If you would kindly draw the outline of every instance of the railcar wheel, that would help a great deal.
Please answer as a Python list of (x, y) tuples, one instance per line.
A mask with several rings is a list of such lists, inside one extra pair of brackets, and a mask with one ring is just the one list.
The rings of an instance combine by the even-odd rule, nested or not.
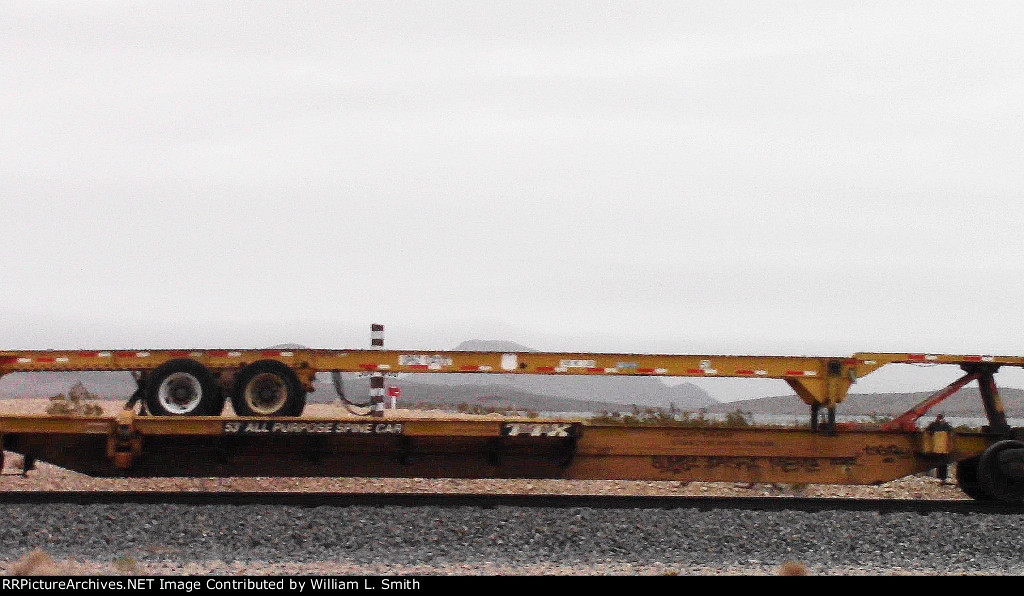
[(201, 363), (187, 359), (170, 360), (160, 365), (147, 375), (145, 383), (145, 408), (151, 415), (168, 416), (200, 416), (215, 415), (220, 412), (223, 406), (223, 399), (213, 375)]
[(1024, 481), (1019, 474), (1011, 474), (1010, 467), (1020, 467), (1024, 462), (1020, 453), (1012, 454), (1008, 451), (1024, 449), (1024, 443), (1016, 440), (1004, 440), (993, 444), (986, 449), (979, 458), (977, 469), (978, 482), (982, 490), (994, 499), (1009, 503), (1024, 503)]
[(960, 489), (967, 495), (973, 499), (981, 501), (985, 501), (992, 500), (992, 497), (985, 492), (980, 485), (977, 475), (979, 457), (975, 457), (957, 462), (956, 467), (956, 473), (957, 483)]
[(306, 395), (296, 375), (289, 367), (275, 360), (264, 360), (252, 363), (245, 367), (236, 375), (232, 393), (232, 404), (236, 413), (241, 416), (300, 416), (305, 406)]

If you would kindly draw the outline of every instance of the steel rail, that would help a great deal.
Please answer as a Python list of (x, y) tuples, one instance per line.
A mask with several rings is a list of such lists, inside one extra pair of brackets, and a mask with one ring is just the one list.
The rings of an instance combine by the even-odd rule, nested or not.
[(671, 509), (776, 511), (791, 510), (805, 512), (838, 511), (862, 511), (884, 513), (1000, 513), (1021, 515), (1024, 507), (959, 499), (939, 500), (893, 499), (781, 496), (777, 497), (598, 495), (550, 494), (416, 493), (341, 493), (288, 491), (284, 492), (118, 491), (2, 491), (0, 495), (0, 505), (44, 505), (65, 504), (98, 505), (151, 504), (196, 506), (226, 505), (230, 506), (333, 507), (367, 506), (380, 507), (443, 507), (493, 508), (500, 507), (580, 509)]

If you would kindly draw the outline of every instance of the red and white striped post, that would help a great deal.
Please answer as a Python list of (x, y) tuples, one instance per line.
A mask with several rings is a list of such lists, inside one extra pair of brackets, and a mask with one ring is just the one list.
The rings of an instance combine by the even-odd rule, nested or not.
[[(384, 417), (384, 374), (380, 372), (372, 372), (370, 380), (370, 386), (369, 393), (371, 408), (371, 416), (380, 417)], [(384, 326), (380, 324), (371, 324), (371, 349), (383, 349), (383, 336)]]

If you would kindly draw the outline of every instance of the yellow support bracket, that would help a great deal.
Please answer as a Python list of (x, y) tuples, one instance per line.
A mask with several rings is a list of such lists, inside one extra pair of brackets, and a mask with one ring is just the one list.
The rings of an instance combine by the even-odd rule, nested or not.
[(851, 385), (858, 376), (857, 364), (850, 360), (831, 359), (827, 362), (824, 376), (814, 377), (785, 377), (786, 382), (803, 401), (809, 405), (821, 405), (829, 407), (835, 406), (844, 400)]

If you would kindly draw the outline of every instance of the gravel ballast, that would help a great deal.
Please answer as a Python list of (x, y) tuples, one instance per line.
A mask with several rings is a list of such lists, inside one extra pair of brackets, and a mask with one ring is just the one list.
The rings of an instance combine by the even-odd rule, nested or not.
[(66, 563), (65, 572), (218, 573), (472, 574), (603, 573), (671, 574), (678, 573), (775, 573), (787, 561), (800, 562), (812, 573), (904, 573), (951, 574), (974, 573), (1020, 574), (1024, 571), (1019, 544), (1024, 515), (781, 511), (516, 508), (512, 507), (309, 507), (138, 505), (7, 505), (3, 509), (6, 522), (0, 532), (3, 556), (9, 564), (37, 548)]

